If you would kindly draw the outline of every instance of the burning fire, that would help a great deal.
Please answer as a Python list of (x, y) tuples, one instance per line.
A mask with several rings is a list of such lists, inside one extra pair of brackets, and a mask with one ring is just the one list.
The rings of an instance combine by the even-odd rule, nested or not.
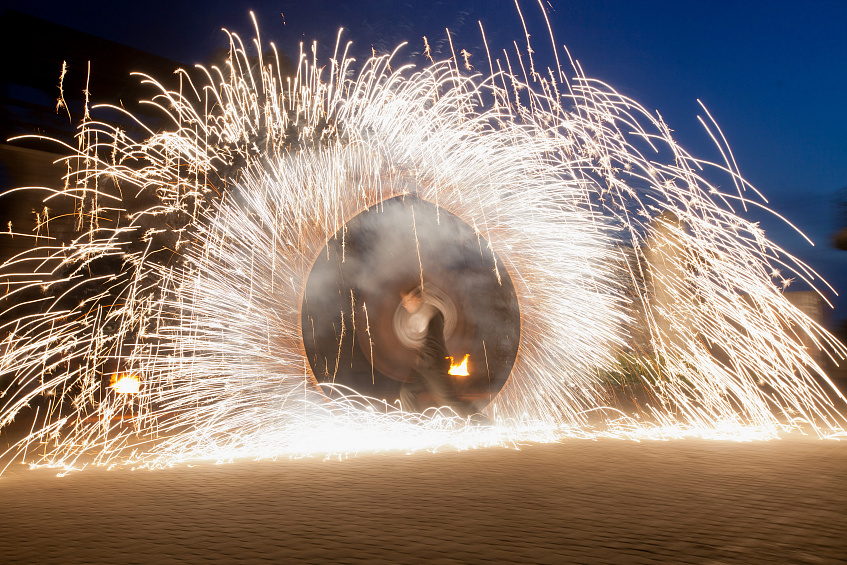
[(468, 368), (469, 354), (466, 354), (461, 362), (457, 364), (454, 361), (453, 356), (449, 358), (451, 362), (451, 366), (448, 373), (453, 376), (468, 376), (469, 374)]
[(110, 387), (120, 394), (137, 394), (140, 390), (140, 379), (137, 375), (127, 374), (114, 374), (111, 379)]

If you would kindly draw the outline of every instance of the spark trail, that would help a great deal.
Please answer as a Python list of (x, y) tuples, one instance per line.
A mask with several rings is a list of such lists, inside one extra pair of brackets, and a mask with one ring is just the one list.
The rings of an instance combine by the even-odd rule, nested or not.
[[(517, 75), (527, 53), (490, 54), (492, 75), (474, 74), (453, 59), (418, 67), (397, 63), (398, 54), (375, 56), (354, 69), (346, 47), (323, 62), (313, 44), (290, 76), (284, 75), (274, 47), (251, 57), (238, 36), (230, 33), (232, 53), (223, 66), (181, 73), (182, 91), (169, 90), (150, 77), (141, 77), (161, 90), (153, 100), (173, 126), (133, 139), (119, 127), (85, 115), (75, 146), (67, 145), (67, 185), (46, 198), (74, 201), (80, 235), (73, 241), (39, 246), (3, 264), (2, 374), (14, 376), (4, 395), (0, 427), (37, 405), (32, 431), (6, 454), (14, 460), (69, 469), (91, 464), (160, 467), (187, 460), (404, 449), (461, 448), (572, 436), (769, 438), (803, 425), (822, 436), (843, 436), (844, 419), (833, 406), (839, 396), (805, 342), (842, 361), (846, 348), (787, 301), (780, 291), (790, 275), (820, 284), (813, 270), (772, 243), (738, 211), (764, 205), (761, 196), (740, 176), (732, 158), (719, 165), (692, 157), (674, 141), (666, 125), (636, 102), (574, 69), (547, 72)], [(471, 427), (446, 409), (411, 415), (351, 390), (332, 402), (321, 392), (304, 355), (300, 317), (305, 281), (321, 248), (356, 214), (404, 193), (414, 195), (456, 215), (474, 227), (502, 259), (518, 295), (522, 328), (517, 359), (506, 385), (485, 410), (496, 426)], [(629, 408), (609, 392), (622, 382), (638, 388), (650, 400)], [(731, 154), (713, 120), (703, 122), (726, 156)], [(109, 385), (120, 374), (133, 375), (132, 393)], [(140, 210), (119, 194), (154, 198), (155, 204)], [(735, 190), (723, 191), (706, 178), (720, 172)]]

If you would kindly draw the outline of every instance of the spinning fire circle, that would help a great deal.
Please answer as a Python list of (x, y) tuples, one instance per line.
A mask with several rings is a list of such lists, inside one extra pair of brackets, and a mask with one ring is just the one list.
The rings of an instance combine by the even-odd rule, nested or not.
[[(815, 281), (815, 271), (768, 240), (760, 227), (735, 210), (764, 204), (731, 160), (715, 167), (680, 148), (661, 118), (585, 74), (578, 67), (539, 72), (528, 47), (523, 79), (489, 57), (491, 75), (465, 73), (454, 57), (416, 68), (376, 55), (354, 70), (346, 48), (326, 62), (301, 52), (294, 76), (258, 52), (259, 65), (234, 35), (229, 60), (194, 81), (186, 70), (178, 73), (197, 88), (163, 91), (151, 102), (177, 127), (136, 137), (87, 113), (68, 155), (64, 190), (52, 190), (47, 200), (71, 199), (79, 234), (65, 245), (49, 239), (26, 252), (0, 266), (2, 328), (0, 374), (14, 376), (0, 413), (0, 430), (36, 405), (30, 434), (8, 449), (14, 459), (69, 469), (90, 454), (98, 464), (168, 466), (180, 461), (309, 453), (348, 453), (393, 447), (412, 450), (447, 444), (465, 447), (539, 436), (700, 437), (767, 437), (808, 424), (820, 435), (844, 436), (845, 420), (833, 402), (843, 400), (806, 344), (826, 349), (833, 359), (845, 359), (847, 348), (788, 301), (781, 291), (795, 277)], [(418, 416), (390, 408), (413, 362), (420, 329), (398, 309), (401, 292), (415, 286), (449, 321), (447, 347), (456, 360), (469, 356), (469, 375), (455, 378), (458, 395), (488, 413), (498, 425), (483, 432), (437, 411)], [(634, 383), (651, 399), (631, 408), (611, 397), (614, 383)], [(732, 156), (714, 122), (703, 121), (722, 154)], [(730, 175), (729, 190), (719, 189), (703, 169)]]

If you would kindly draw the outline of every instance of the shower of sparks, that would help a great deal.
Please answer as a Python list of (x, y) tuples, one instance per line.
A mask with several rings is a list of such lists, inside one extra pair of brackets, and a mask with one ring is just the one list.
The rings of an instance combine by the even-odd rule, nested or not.
[[(574, 437), (666, 438), (670, 437), (769, 438), (801, 426), (823, 436), (843, 436), (844, 419), (833, 406), (840, 396), (813, 355), (818, 349), (840, 363), (846, 349), (781, 295), (789, 277), (822, 283), (810, 268), (769, 241), (742, 212), (765, 201), (741, 176), (714, 120), (702, 121), (727, 159), (723, 165), (698, 160), (676, 144), (662, 119), (574, 67), (537, 73), (531, 50), (487, 54), (491, 72), (483, 75), (456, 57), (420, 68), (396, 63), (396, 54), (372, 57), (355, 72), (346, 46), (323, 62), (313, 44), (290, 77), (283, 75), (275, 48), (250, 56), (238, 35), (230, 34), (232, 53), (223, 66), (181, 73), (181, 89), (175, 92), (144, 76), (161, 91), (153, 100), (173, 126), (138, 139), (86, 113), (74, 146), (68, 146), (66, 186), (45, 198), (74, 200), (79, 236), (63, 244), (42, 234), (42, 244), (2, 265), (5, 286), (0, 374), (13, 376), (0, 408), (0, 428), (24, 413), (35, 414), (32, 431), (6, 454), (8, 459), (72, 470), (89, 464), (160, 467), (187, 460), (322, 454), (341, 456), (364, 451), (479, 447)], [(401, 194), (413, 194), (463, 218), (502, 260), (517, 292), (521, 318), (520, 347), (509, 381), (485, 410), (494, 426), (472, 426), (445, 408), (414, 415), (335, 385), (332, 401), (318, 387), (302, 347), (301, 304), (310, 267), (325, 245), (356, 214)], [(708, 182), (706, 170), (722, 174), (731, 191)], [(119, 382), (107, 386), (116, 373), (133, 380), (131, 395)], [(146, 198), (156, 202), (143, 210), (129, 204)]]

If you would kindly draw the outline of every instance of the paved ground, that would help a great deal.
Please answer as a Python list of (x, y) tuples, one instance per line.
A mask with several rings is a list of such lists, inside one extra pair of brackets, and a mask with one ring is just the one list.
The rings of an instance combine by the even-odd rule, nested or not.
[(306, 459), (184, 467), (162, 471), (88, 470), (58, 479), (52, 471), (11, 467), (0, 481), (0, 563), (193, 563), (249, 561), (291, 563), (847, 563), (847, 441), (788, 440), (745, 444), (688, 440), (658, 443), (572, 440), (557, 444), (446, 453), (367, 455), (341, 462)]

